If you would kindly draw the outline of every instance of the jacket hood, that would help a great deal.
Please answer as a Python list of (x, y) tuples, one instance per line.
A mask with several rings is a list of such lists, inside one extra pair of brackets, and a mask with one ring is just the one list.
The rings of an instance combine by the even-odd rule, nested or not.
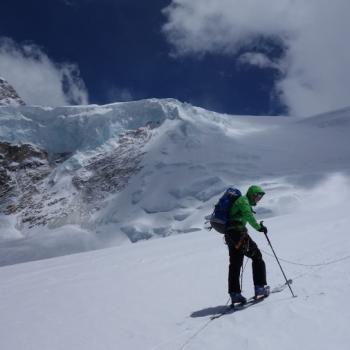
[(251, 185), (253, 186), (250, 186), (246, 194), (247, 197), (250, 205), (253, 206), (257, 205), (256, 204), (253, 198), (255, 194), (260, 193), (265, 194), (265, 192), (261, 187), (256, 185)]

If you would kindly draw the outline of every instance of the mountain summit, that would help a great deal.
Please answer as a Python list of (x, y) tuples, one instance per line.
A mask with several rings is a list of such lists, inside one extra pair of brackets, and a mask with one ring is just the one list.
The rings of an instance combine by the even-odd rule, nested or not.
[(21, 98), (16, 91), (4, 78), (0, 77), (0, 106), (16, 106), (25, 105), (25, 103)]

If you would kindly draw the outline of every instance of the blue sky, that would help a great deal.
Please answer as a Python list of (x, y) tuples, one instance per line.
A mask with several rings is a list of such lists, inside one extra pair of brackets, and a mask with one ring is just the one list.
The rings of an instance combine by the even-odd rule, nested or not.
[[(325, 20), (339, 20), (339, 15), (350, 7), (343, 0), (335, 0), (332, 6), (336, 11), (330, 15), (328, 2), (321, 0), (306, 8), (302, 0), (268, 0), (262, 8), (258, 0), (154, 0), (150, 1), (130, 0), (2, 0), (0, 18), (0, 75), (10, 81), (28, 103), (41, 104), (94, 103), (102, 104), (111, 102), (154, 97), (171, 97), (213, 110), (235, 114), (275, 115), (280, 114), (308, 114), (347, 105), (348, 93), (341, 94), (349, 79), (342, 76), (338, 95), (327, 91), (327, 86), (342, 59), (335, 59), (334, 66), (330, 66), (322, 51), (322, 46), (313, 37), (307, 38), (306, 33), (322, 34), (321, 27)], [(330, 42), (334, 43), (334, 37), (347, 28), (331, 29)], [(330, 76), (320, 77), (326, 65)], [(40, 89), (35, 96), (31, 88), (33, 84)], [(348, 44), (341, 41), (346, 46), (345, 57), (349, 54)], [(310, 23), (316, 25), (316, 30), (309, 29)], [(315, 60), (309, 58), (315, 50)], [(246, 9), (248, 3), (257, 5)], [(322, 45), (327, 47), (327, 39)]]

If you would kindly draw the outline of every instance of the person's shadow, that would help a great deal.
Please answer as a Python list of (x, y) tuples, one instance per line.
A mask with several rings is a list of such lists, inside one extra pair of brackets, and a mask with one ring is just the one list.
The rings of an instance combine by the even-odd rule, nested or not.
[(193, 318), (200, 317), (212, 316), (212, 319), (218, 318), (220, 314), (229, 314), (235, 312), (244, 310), (249, 307), (253, 305), (255, 305), (261, 302), (267, 298), (260, 298), (256, 299), (252, 297), (243, 305), (236, 305), (232, 308), (229, 304), (212, 307), (207, 308), (193, 312), (193, 313), (189, 316)]
[(201, 317), (212, 316), (222, 313), (227, 313), (228, 309), (228, 305), (221, 305), (219, 306), (211, 307), (200, 310), (193, 312), (190, 316), (193, 318)]

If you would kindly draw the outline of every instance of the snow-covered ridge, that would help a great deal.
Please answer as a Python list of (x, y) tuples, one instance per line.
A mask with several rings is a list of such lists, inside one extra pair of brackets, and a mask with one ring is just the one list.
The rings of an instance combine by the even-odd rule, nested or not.
[[(96, 105), (57, 107), (56, 108), (36, 106), (10, 107), (0, 107), (0, 121), (1, 125), (0, 138), (5, 141), (16, 143), (33, 143), (53, 153), (74, 152), (80, 150), (94, 149), (127, 130), (135, 130), (141, 127), (155, 128), (160, 126), (166, 121), (179, 119), (194, 123), (202, 123), (223, 132), (233, 132), (239, 135), (264, 129), (263, 124), (274, 123), (278, 118), (264, 117), (264, 123), (258, 123), (259, 127), (245, 121), (246, 117), (237, 117), (233, 121), (232, 116), (215, 113), (172, 99), (150, 99), (145, 100), (117, 103), (101, 106)], [(257, 122), (259, 118), (251, 117)]]
[[(1, 204), (11, 215), (1, 215), (2, 236), (5, 246), (1, 247), (2, 264), (55, 255), (96, 248), (158, 236), (199, 231), (203, 229), (203, 217), (210, 212), (217, 198), (226, 187), (233, 184), (244, 189), (252, 182), (261, 183), (272, 196), (259, 210), (259, 215), (264, 218), (287, 214), (299, 206), (300, 191), (334, 173), (348, 173), (350, 161), (348, 110), (307, 118), (236, 116), (218, 114), (171, 99), (151, 99), (102, 106), (48, 107), (0, 107), (0, 142), (23, 145), (31, 144), (48, 153), (47, 165), (50, 169), (46, 177), (36, 176), (32, 187), (23, 187), (21, 179), (26, 177), (26, 167), (20, 166), (21, 171), (7, 173), (17, 185), (18, 196), (13, 193)], [(37, 245), (47, 242), (44, 252)], [(75, 240), (72, 248), (71, 232), (75, 232)]]
[(18, 94), (15, 90), (4, 78), (0, 77), (0, 106), (16, 106), (25, 105), (24, 101), (20, 98)]
[(299, 121), (300, 123), (307, 124), (315, 126), (322, 128), (333, 127), (337, 128), (340, 130), (345, 130), (341, 127), (345, 126), (347, 128), (350, 123), (350, 107), (346, 107), (348, 108), (343, 108), (339, 110), (329, 112), (320, 114), (303, 119)]

